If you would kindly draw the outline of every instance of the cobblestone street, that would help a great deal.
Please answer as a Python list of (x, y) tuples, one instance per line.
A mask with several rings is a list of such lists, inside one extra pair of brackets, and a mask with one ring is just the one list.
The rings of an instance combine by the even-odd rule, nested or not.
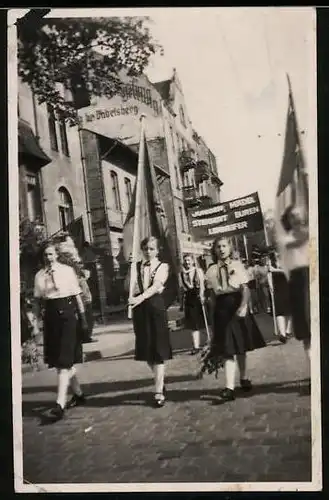
[(311, 481), (311, 435), (310, 398), (304, 391), (309, 375), (304, 364), (304, 355), (301, 344), (292, 339), (284, 346), (268, 336), (268, 347), (249, 354), (249, 371), (254, 384), (253, 392), (247, 395), (239, 393), (235, 402), (221, 404), (216, 394), (224, 382), (223, 372), (218, 379), (208, 376), (201, 380), (195, 380), (198, 365), (197, 360), (188, 354), (189, 338), (185, 331), (172, 332), (176, 354), (167, 369), (168, 402), (163, 409), (153, 409), (147, 405), (153, 390), (152, 378), (146, 366), (133, 360), (133, 353), (86, 363), (80, 369), (81, 379), (89, 396), (87, 406), (70, 410), (61, 422), (41, 427), (38, 413), (53, 402), (56, 396), (56, 373), (49, 371), (25, 374), (23, 380), (23, 413), (24, 479), (31, 483), (201, 482), (242, 482)]

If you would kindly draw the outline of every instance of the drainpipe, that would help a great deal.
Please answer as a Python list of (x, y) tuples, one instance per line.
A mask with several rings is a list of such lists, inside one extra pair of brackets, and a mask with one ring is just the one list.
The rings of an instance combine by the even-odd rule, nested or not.
[[(41, 205), (42, 217), (44, 222), (45, 232), (46, 237), (48, 237), (48, 233), (47, 218), (45, 208), (45, 203), (47, 200), (44, 196), (43, 180), (42, 175), (42, 168), (41, 168), (38, 175), (39, 179), (40, 192), (41, 198)], [(39, 130), (38, 123), (37, 112), (36, 99), (35, 94), (32, 87), (32, 103), (34, 120), (35, 134), (35, 138), (39, 145), (40, 142)]]
[(83, 146), (81, 134), (81, 128), (79, 124), (78, 127), (78, 132), (80, 148), (80, 157), (82, 166), (83, 178), (84, 189), (85, 199), (87, 217), (88, 231), (90, 240), (93, 241), (93, 234), (92, 230), (91, 213), (90, 206), (88, 189), (87, 182), (86, 166)]

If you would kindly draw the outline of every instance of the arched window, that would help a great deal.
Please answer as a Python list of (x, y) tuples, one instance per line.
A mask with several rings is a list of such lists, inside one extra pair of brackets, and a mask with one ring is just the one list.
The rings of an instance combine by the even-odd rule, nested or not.
[(121, 211), (121, 204), (119, 188), (118, 177), (117, 173), (111, 170), (110, 174), (111, 178), (112, 198), (114, 206), (114, 210)]
[(127, 204), (129, 208), (129, 206), (131, 202), (132, 196), (132, 190), (131, 183), (130, 179), (125, 177), (124, 180), (126, 192), (126, 194)]
[(73, 221), (74, 217), (72, 200), (70, 195), (66, 188), (62, 187), (58, 189), (59, 197), (59, 213), (60, 225), (61, 229), (66, 230), (69, 223)]
[(186, 122), (185, 117), (184, 110), (182, 106), (182, 104), (179, 109), (180, 119), (182, 125), (186, 128)]

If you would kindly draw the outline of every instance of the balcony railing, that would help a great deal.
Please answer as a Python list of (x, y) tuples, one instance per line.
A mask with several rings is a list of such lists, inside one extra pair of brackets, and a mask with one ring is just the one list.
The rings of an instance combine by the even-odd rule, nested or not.
[(184, 203), (185, 203), (187, 207), (197, 206), (201, 204), (201, 200), (197, 188), (194, 188), (196, 187), (192, 185), (190, 186), (185, 186), (183, 187), (183, 191)]
[(212, 172), (211, 177), (211, 181), (213, 184), (217, 184), (219, 187), (223, 185), (223, 183), (218, 176), (218, 175)]
[(195, 180), (197, 185), (204, 181), (209, 179), (211, 174), (207, 162), (206, 162), (202, 160), (196, 162), (195, 175)]
[(196, 167), (196, 162), (193, 156), (193, 153), (189, 150), (184, 150), (180, 152), (179, 157), (179, 164), (182, 171), (185, 172)]
[(200, 204), (205, 208), (211, 206), (215, 201), (210, 194), (203, 194), (199, 196)]

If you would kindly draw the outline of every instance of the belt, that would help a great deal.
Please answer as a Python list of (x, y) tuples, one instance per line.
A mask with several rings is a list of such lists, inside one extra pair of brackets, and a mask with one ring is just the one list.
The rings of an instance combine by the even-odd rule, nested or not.
[(46, 305), (50, 305), (56, 307), (56, 306), (65, 305), (69, 305), (73, 303), (74, 296), (70, 296), (66, 297), (58, 298), (53, 298), (47, 299), (45, 300), (46, 304)]

